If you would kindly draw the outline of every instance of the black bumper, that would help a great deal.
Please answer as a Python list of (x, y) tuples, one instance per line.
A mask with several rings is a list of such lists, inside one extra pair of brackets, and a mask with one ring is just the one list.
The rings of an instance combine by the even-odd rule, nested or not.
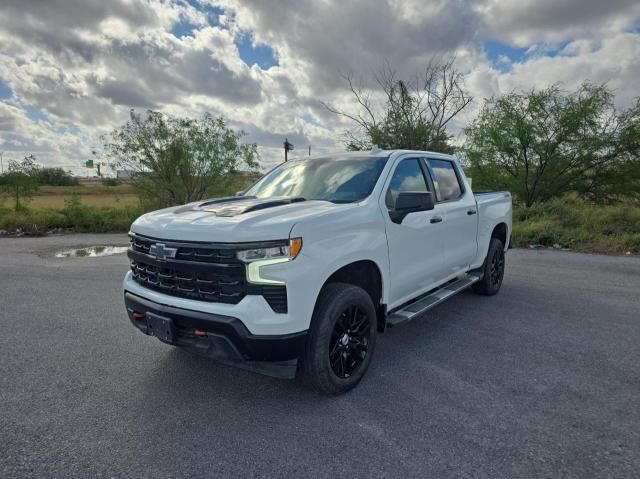
[(307, 331), (284, 335), (252, 335), (238, 318), (178, 308), (154, 302), (125, 291), (125, 304), (129, 318), (133, 325), (143, 333), (150, 335), (148, 318), (153, 315), (171, 320), (173, 332), (169, 340), (164, 341), (177, 346), (188, 348), (222, 362), (278, 377), (294, 377), (298, 359), (304, 350)]

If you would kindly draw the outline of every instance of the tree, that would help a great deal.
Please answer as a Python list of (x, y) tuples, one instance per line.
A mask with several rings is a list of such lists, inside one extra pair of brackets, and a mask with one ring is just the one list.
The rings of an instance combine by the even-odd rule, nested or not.
[(241, 168), (251, 172), (257, 168), (257, 148), (255, 144), (245, 144), (240, 141), (245, 132), (230, 129), (223, 117), (215, 118), (208, 114), (199, 119), (170, 117), (158, 112), (150, 111), (143, 117), (132, 110), (127, 124), (104, 138), (105, 155), (118, 167), (136, 172), (134, 183), (142, 199), (156, 206), (176, 205), (198, 200), (215, 194), (227, 185)]
[(486, 100), (477, 118), (465, 129), (466, 141), (464, 152), (468, 165), (468, 173), (474, 180), (476, 187), (510, 190), (526, 207), (569, 192), (574, 192), (588, 199), (604, 202), (612, 200), (622, 195), (638, 195), (640, 191), (640, 100), (631, 108), (621, 113), (615, 110), (612, 93), (603, 85), (597, 86), (585, 82), (574, 92), (566, 93), (557, 85), (541, 90), (533, 90), (523, 93), (512, 93)]
[(30, 154), (25, 156), (21, 162), (13, 160), (9, 161), (8, 168), (9, 171), (18, 171), (26, 174), (31, 175), (35, 174), (40, 168), (36, 158), (33, 154)]
[[(370, 149), (374, 145), (386, 149), (401, 148), (450, 152), (454, 149), (450, 143), (451, 136), (447, 130), (449, 124), (472, 100), (464, 87), (464, 75), (454, 67), (454, 57), (443, 63), (431, 61), (422, 73), (413, 80), (409, 81), (397, 79), (397, 73), (387, 64), (375, 77), (376, 90), (371, 90), (355, 84), (353, 77), (349, 75), (344, 77), (357, 105), (357, 111), (347, 111), (322, 103), (328, 110), (355, 123), (355, 128), (346, 132), (347, 148), (354, 150)], [(382, 98), (379, 102), (374, 98)]]
[(9, 162), (8, 168), (8, 172), (0, 176), (0, 185), (14, 198), (15, 204), (15, 209), (19, 210), (24, 208), (24, 200), (30, 198), (38, 188), (38, 184), (35, 175), (39, 168), (36, 159), (33, 155), (28, 155), (20, 162), (13, 160)]

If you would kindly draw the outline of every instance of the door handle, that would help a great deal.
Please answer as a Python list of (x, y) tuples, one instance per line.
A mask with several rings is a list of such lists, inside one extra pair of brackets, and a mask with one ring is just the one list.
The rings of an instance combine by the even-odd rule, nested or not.
[(443, 218), (438, 216), (436, 216), (430, 219), (430, 223), (438, 223), (443, 221)]
[(475, 209), (471, 209), (467, 211), (467, 215), (473, 215), (477, 214), (477, 210)]

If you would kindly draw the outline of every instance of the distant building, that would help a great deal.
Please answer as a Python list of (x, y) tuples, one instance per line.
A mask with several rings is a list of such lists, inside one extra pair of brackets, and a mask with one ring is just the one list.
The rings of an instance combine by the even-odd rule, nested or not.
[(136, 174), (136, 172), (132, 170), (117, 170), (116, 173), (116, 178), (120, 180), (129, 180), (133, 178)]

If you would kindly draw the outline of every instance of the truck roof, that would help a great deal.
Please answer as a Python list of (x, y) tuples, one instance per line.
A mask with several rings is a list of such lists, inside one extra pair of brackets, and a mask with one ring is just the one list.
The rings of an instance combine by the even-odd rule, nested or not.
[(422, 156), (428, 156), (432, 158), (441, 158), (459, 161), (457, 157), (448, 154), (430, 151), (418, 150), (394, 149), (384, 150), (375, 148), (370, 150), (356, 151), (346, 151), (309, 157), (298, 158), (290, 161), (337, 158), (368, 157), (366, 158), (377, 157), (391, 157), (392, 155), (409, 154), (414, 154)]

